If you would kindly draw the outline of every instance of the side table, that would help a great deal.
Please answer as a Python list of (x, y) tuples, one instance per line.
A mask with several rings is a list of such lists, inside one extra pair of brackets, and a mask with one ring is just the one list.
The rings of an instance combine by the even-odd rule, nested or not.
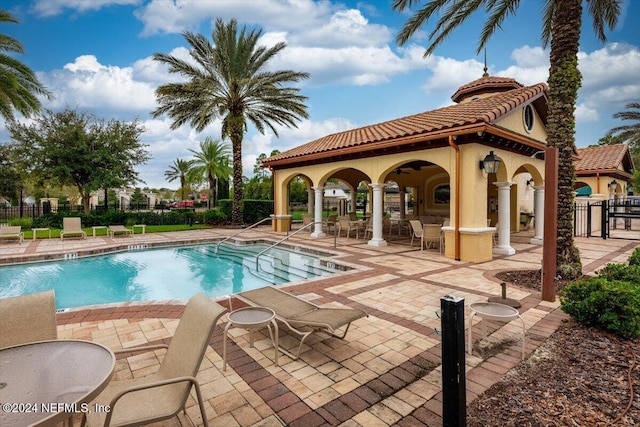
[(481, 318), (483, 338), (486, 337), (486, 332), (484, 323), (484, 319), (499, 321), (504, 322), (509, 322), (518, 318), (522, 323), (522, 360), (524, 360), (525, 352), (525, 323), (517, 309), (507, 305), (498, 303), (486, 302), (488, 303), (473, 303), (469, 305), (471, 312), (468, 322), (468, 352), (470, 356), (472, 352), (473, 343), (472, 338), (472, 325), (473, 317), (478, 314)]
[(101, 229), (106, 229), (109, 227), (105, 226), (92, 226), (92, 229), (93, 237), (96, 237), (96, 230)]
[(136, 224), (132, 225), (133, 234), (135, 234), (135, 229), (137, 228), (141, 228), (142, 230), (142, 234), (144, 235), (146, 231), (146, 224)]
[[(271, 340), (274, 346), (274, 364), (278, 367), (278, 355), (279, 351), (278, 344), (278, 326), (275, 317), (275, 312), (269, 308), (261, 307), (248, 307), (235, 310), (229, 313), (227, 323), (224, 330), (223, 347), (223, 371), (226, 371), (226, 359), (228, 331), (231, 327), (235, 327), (242, 328), (249, 331), (250, 347), (253, 347), (253, 331), (266, 327), (268, 328)], [(271, 328), (272, 324), (275, 331), (275, 340)]]
[(48, 231), (48, 238), (51, 239), (51, 229), (49, 228), (32, 228), (33, 235), (33, 239), (34, 241), (36, 240), (37, 232), (40, 231)]

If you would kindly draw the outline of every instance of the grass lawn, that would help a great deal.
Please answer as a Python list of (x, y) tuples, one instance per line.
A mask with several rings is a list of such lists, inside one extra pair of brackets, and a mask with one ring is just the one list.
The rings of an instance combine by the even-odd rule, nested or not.
[[(208, 229), (212, 227), (200, 224), (189, 225), (183, 224), (181, 225), (146, 225), (146, 233), (168, 232), (175, 231), (181, 231), (199, 229)], [(29, 240), (33, 238), (33, 230), (28, 229), (23, 231), (25, 240)], [(51, 238), (59, 238), (61, 229), (51, 228)], [(107, 236), (107, 228), (100, 228), (96, 230), (96, 236)], [(39, 231), (37, 235), (37, 239), (44, 239), (48, 238), (48, 232), (44, 231)], [(93, 229), (90, 227), (84, 227), (83, 229), (87, 234), (87, 236), (93, 236)], [(141, 229), (136, 227), (135, 233), (140, 235)]]

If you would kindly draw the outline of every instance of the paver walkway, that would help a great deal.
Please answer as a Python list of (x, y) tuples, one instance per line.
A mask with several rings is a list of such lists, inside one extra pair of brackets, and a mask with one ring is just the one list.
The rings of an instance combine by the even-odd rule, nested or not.
[[(349, 306), (365, 310), (370, 316), (354, 322), (345, 340), (316, 335), (309, 339), (299, 360), (280, 355), (280, 366), (274, 366), (268, 333), (256, 337), (255, 348), (249, 348), (248, 333), (241, 329), (232, 329), (227, 370), (222, 372), (222, 334), (226, 315), (213, 335), (199, 374), (210, 426), (399, 426), (442, 426), (441, 354), (438, 313), (441, 298), (448, 294), (464, 298), (466, 306), (500, 294), (501, 289), (493, 274), (506, 269), (536, 269), (540, 267), (542, 247), (527, 244), (530, 235), (514, 235), (512, 241), (517, 254), (481, 264), (472, 264), (446, 259), (435, 250), (420, 251), (417, 245), (410, 248), (408, 240), (392, 241), (388, 247), (370, 247), (362, 240), (339, 238), (335, 249), (333, 238), (313, 239), (302, 232), (291, 239), (295, 244), (335, 252), (337, 260), (356, 266), (355, 270), (328, 278), (308, 280), (282, 288), (322, 306)], [(58, 314), (59, 337), (92, 340), (116, 349), (170, 340), (183, 309), (181, 302), (132, 304), (75, 309)], [(215, 229), (140, 235), (129, 238), (92, 237), (82, 240), (47, 239), (0, 245), (0, 264), (37, 257), (42, 258), (67, 253), (99, 252), (136, 245), (213, 241), (236, 230)], [(520, 324), (515, 321), (507, 324), (487, 322), (488, 337), (477, 344), (475, 354), (467, 357), (467, 404), (520, 362)], [(526, 324), (526, 355), (531, 354), (568, 317), (558, 309), (560, 303), (541, 302), (539, 292), (509, 287), (508, 296), (521, 302), (520, 312)], [(638, 241), (589, 239), (578, 238), (585, 273), (591, 273), (609, 261), (625, 261), (637, 245)], [(116, 366), (115, 379), (143, 376), (156, 369), (163, 353), (152, 352), (119, 358)], [(192, 397), (187, 404), (187, 414), (157, 425), (201, 425), (200, 415)], [(238, 239), (275, 239), (283, 236), (265, 227), (243, 233)], [(279, 343), (286, 348), (297, 346), (297, 340), (283, 332)]]

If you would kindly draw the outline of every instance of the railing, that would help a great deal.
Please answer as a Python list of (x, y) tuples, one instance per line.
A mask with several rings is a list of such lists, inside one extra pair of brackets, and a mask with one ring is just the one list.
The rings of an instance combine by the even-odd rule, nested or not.
[(219, 246), (223, 243), (240, 234), (259, 225), (264, 222), (268, 220), (271, 220), (271, 217), (267, 217), (255, 223), (248, 227), (243, 229), (238, 232), (231, 235), (222, 240), (216, 245), (215, 251), (216, 255), (218, 252)]
[(305, 225), (299, 229), (292, 233), (288, 235), (261, 251), (256, 257), (256, 270), (260, 269), (259, 268), (259, 257), (269, 250), (297, 234), (306, 229), (317, 224), (322, 224), (322, 221), (315, 221), (317, 222), (312, 222)]

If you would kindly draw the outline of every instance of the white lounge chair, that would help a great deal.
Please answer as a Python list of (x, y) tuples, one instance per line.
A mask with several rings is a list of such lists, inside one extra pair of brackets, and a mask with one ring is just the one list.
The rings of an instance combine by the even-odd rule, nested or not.
[(24, 234), (21, 230), (21, 226), (6, 226), (0, 228), (0, 240), (16, 240), (20, 243), (22, 243), (24, 238)]
[(60, 237), (62, 240), (66, 237), (80, 237), (85, 240), (86, 236), (86, 232), (82, 229), (81, 222), (81, 218), (77, 217), (64, 217), (63, 220), (63, 229), (60, 233)]

